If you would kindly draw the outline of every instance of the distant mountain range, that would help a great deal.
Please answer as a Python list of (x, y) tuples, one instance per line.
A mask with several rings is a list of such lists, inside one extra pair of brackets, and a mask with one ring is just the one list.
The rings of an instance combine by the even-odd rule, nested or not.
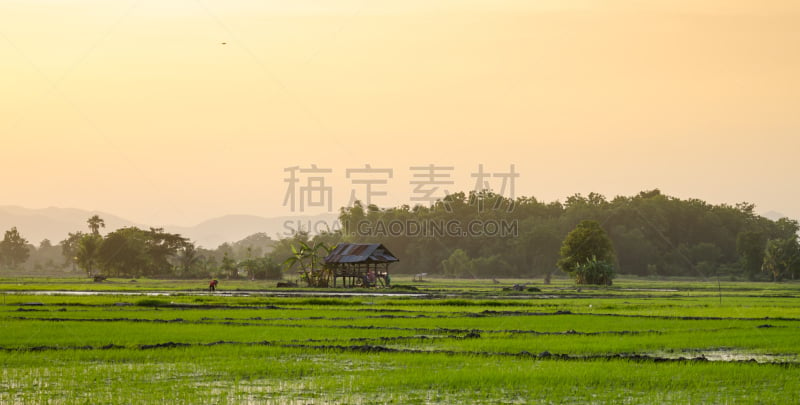
[(263, 232), (275, 239), (288, 236), (295, 230), (322, 230), (335, 225), (336, 215), (331, 213), (312, 216), (280, 217), (268, 218), (250, 215), (229, 215), (211, 219), (191, 227), (179, 226), (140, 224), (105, 212), (53, 207), (41, 209), (31, 209), (15, 206), (0, 206), (0, 239), (4, 231), (16, 226), (24, 238), (34, 245), (38, 245), (44, 239), (49, 239), (54, 245), (65, 239), (70, 232), (81, 231), (88, 232), (87, 219), (96, 214), (105, 221), (105, 228), (100, 230), (104, 234), (120, 228), (134, 226), (144, 229), (151, 227), (164, 228), (165, 232), (176, 233), (189, 238), (199, 246), (213, 249), (226, 242), (235, 242), (255, 233)]

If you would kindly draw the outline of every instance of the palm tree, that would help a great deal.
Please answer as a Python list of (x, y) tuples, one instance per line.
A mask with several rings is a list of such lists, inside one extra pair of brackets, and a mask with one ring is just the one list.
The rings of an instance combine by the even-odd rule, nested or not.
[(87, 222), (91, 231), (93, 235), (99, 235), (99, 228), (104, 228), (105, 226), (104, 220), (99, 217), (99, 216), (95, 214), (87, 220)]

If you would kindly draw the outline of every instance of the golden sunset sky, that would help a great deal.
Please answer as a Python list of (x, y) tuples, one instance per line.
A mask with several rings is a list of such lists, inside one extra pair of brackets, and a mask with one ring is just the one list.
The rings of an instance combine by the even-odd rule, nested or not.
[(411, 166), (453, 166), (448, 191), (471, 190), (479, 163), (491, 174), (517, 170), (516, 193), (552, 202), (575, 193), (599, 192), (610, 198), (655, 188), (675, 197), (703, 199), (713, 203), (753, 202), (760, 213), (772, 210), (800, 219), (800, 1), (646, 0), (460, 0), (456, 1), (310, 0), (279, 1), (209, 0), (3, 0), (0, 4), (0, 140), (1, 204), (38, 208), (51, 206), (101, 210), (149, 225), (189, 225), (224, 214), (295, 215), (284, 203), (286, 168), (293, 166), (331, 168), (325, 183), (331, 186), (334, 210), (348, 202), (351, 189), (362, 190), (346, 177), (346, 168), (393, 168), (394, 175), (374, 202), (382, 206), (408, 203), (413, 194)]

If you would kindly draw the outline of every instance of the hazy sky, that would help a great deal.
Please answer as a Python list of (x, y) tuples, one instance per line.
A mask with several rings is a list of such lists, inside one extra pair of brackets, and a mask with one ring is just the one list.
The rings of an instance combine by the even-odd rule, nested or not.
[[(550, 201), (593, 191), (612, 197), (654, 188), (680, 198), (696, 197), (715, 203), (753, 202), (760, 212), (772, 210), (800, 219), (800, 181), (800, 5), (797, 1), (517, 0), (384, 1), (102, 0), (3, 0), (0, 4), (0, 205), (97, 209), (152, 225), (189, 225), (224, 214), (297, 215), (285, 204), (287, 167), (332, 169), (324, 175), (335, 208), (348, 203), (352, 188), (363, 195), (364, 185), (352, 184), (360, 175), (345, 176), (348, 168), (393, 168), (393, 176), (369, 175), (387, 181), (372, 201), (383, 206), (409, 203), (414, 194), (414, 166), (432, 165), (454, 167), (437, 192), (474, 189), (479, 163), (487, 173), (504, 174), (515, 164), (515, 193)], [(498, 192), (502, 177), (487, 179)], [(304, 213), (326, 212), (325, 206)]]

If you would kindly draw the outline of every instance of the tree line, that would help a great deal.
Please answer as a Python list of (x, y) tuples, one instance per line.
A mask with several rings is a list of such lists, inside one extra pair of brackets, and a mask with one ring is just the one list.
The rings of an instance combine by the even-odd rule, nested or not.
[[(205, 249), (197, 246), (187, 238), (180, 235), (166, 232), (161, 228), (141, 229), (137, 227), (124, 227), (102, 236), (100, 229), (105, 227), (104, 220), (95, 214), (87, 220), (88, 232), (76, 231), (71, 233), (56, 246), (47, 239), (43, 240), (38, 248), (28, 243), (15, 228), (7, 232), (4, 242), (0, 242), (0, 262), (7, 268), (32, 274), (56, 274), (64, 272), (82, 272), (89, 277), (120, 277), (133, 278), (144, 277), (188, 279), (218, 277), (229, 279), (245, 278), (254, 279), (281, 279), (282, 267), (273, 261), (269, 253), (275, 241), (263, 233), (257, 233), (235, 243), (225, 243), (214, 249)], [(35, 263), (24, 266), (29, 259)]]
[[(293, 279), (297, 270), (286, 265), (302, 245), (332, 247), (341, 242), (382, 243), (402, 260), (392, 266), (393, 273), (412, 274), (423, 272), (450, 277), (490, 278), (494, 277), (549, 278), (560, 269), (577, 278), (603, 283), (615, 273), (649, 276), (677, 276), (706, 277), (723, 275), (741, 279), (764, 280), (796, 279), (800, 274), (800, 246), (798, 242), (798, 221), (786, 218), (771, 220), (755, 213), (753, 204), (715, 205), (696, 199), (682, 199), (664, 195), (657, 189), (611, 199), (596, 193), (571, 195), (563, 202), (542, 202), (532, 197), (507, 198), (488, 191), (451, 194), (430, 206), (403, 206), (384, 208), (355, 202), (353, 206), (341, 208), (339, 214), (340, 227), (315, 235), (300, 230), (291, 237), (274, 240), (264, 233), (254, 234), (239, 242), (222, 244), (215, 249), (203, 249), (179, 234), (171, 234), (160, 228), (122, 228), (101, 236), (104, 221), (96, 215), (87, 220), (88, 232), (76, 231), (56, 245), (45, 239), (36, 247), (28, 243), (16, 228), (6, 231), (0, 246), (0, 262), (5, 268), (22, 269), (29, 258), (36, 263), (27, 267), (29, 271), (63, 270), (81, 271), (90, 276), (200, 278), (211, 277), (265, 279), (278, 279), (287, 274)], [(608, 250), (587, 252), (582, 237), (567, 238), (572, 233), (596, 234), (599, 229), (608, 239)]]
[[(720, 275), (752, 280), (777, 280), (800, 277), (800, 247), (798, 243), (798, 221), (785, 218), (774, 221), (756, 214), (754, 205), (747, 203), (714, 205), (698, 199), (682, 199), (668, 196), (655, 189), (629, 197), (618, 196), (610, 200), (600, 194), (572, 195), (563, 202), (542, 202), (532, 197), (509, 199), (488, 191), (451, 194), (430, 207), (404, 205), (387, 209), (359, 204), (339, 210), (343, 238), (357, 242), (381, 242), (401, 259), (393, 271), (412, 273), (422, 270), (453, 277), (550, 277), (559, 267), (566, 236), (584, 220), (596, 221), (608, 235), (615, 253), (610, 264), (620, 273), (644, 276), (684, 276), (705, 277)], [(510, 234), (493, 233), (464, 235), (446, 233), (432, 237), (391, 233), (391, 224), (420, 223), (405, 229), (416, 229), (432, 223), (456, 224), (455, 229), (465, 229), (464, 224), (503, 224), (514, 232)]]

